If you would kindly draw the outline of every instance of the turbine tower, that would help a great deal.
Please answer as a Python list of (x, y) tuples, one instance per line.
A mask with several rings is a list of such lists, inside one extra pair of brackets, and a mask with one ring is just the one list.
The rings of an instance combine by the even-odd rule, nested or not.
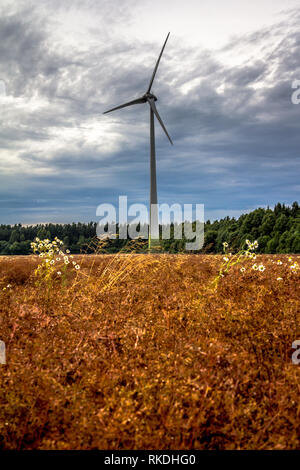
[(105, 114), (126, 107), (138, 104), (148, 103), (150, 107), (150, 217), (149, 240), (149, 250), (151, 250), (151, 246), (158, 244), (159, 238), (158, 206), (157, 195), (156, 163), (155, 146), (155, 133), (154, 116), (156, 117), (170, 142), (173, 146), (173, 143), (159, 114), (156, 107), (155, 102), (157, 101), (157, 97), (151, 93), (151, 90), (163, 52), (170, 34), (168, 33), (157, 61), (152, 74), (148, 88), (145, 94), (141, 97), (108, 110), (102, 114)]

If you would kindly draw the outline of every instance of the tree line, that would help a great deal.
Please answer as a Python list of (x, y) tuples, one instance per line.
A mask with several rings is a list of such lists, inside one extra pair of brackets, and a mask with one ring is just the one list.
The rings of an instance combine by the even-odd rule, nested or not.
[[(300, 253), (300, 208), (298, 203), (294, 202), (291, 206), (279, 203), (275, 205), (274, 209), (266, 208), (259, 208), (247, 214), (243, 214), (238, 219), (227, 217), (212, 222), (209, 220), (205, 222), (204, 231), (204, 245), (200, 252), (205, 253), (221, 253), (223, 249), (223, 242), (227, 242), (232, 250), (237, 252), (244, 244), (246, 239), (259, 241), (258, 253)], [(64, 242), (64, 247), (74, 253), (90, 253), (94, 252), (97, 222), (79, 223), (68, 224), (41, 224), (26, 226), (21, 224), (9, 225), (0, 224), (0, 255), (26, 255), (31, 253), (30, 243), (36, 238), (53, 240), (56, 236)], [(174, 239), (174, 224), (171, 224), (171, 239), (161, 241), (162, 250), (171, 253), (184, 252), (186, 239)], [(117, 238), (108, 242), (106, 252), (115, 253), (124, 248), (128, 241)], [(148, 245), (145, 241), (144, 248)]]

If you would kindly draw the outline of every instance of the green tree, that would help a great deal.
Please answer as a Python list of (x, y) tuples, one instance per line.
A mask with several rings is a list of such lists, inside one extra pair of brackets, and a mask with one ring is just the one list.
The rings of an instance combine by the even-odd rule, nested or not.
[(275, 216), (273, 213), (268, 213), (263, 217), (261, 226), (260, 231), (262, 235), (271, 235), (272, 232), (276, 221)]
[(9, 240), (9, 243), (12, 244), (19, 241), (19, 235), (18, 231), (14, 229), (11, 233)]

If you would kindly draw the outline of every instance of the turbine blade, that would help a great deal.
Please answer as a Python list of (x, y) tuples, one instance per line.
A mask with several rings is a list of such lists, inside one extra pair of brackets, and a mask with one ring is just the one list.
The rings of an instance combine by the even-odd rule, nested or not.
[(155, 115), (164, 131), (170, 142), (173, 146), (173, 143), (167, 131), (159, 114), (156, 107), (155, 103), (153, 99), (148, 99), (148, 101)]
[(153, 83), (155, 77), (159, 64), (160, 60), (164, 50), (166, 44), (170, 34), (169, 32), (165, 41), (159, 56), (153, 72), (149, 85), (147, 92), (148, 93), (150, 93)]
[(134, 100), (131, 101), (113, 108), (106, 111), (102, 114), (106, 114), (113, 111), (126, 107), (146, 102), (146, 99), (142, 97), (141, 98)]

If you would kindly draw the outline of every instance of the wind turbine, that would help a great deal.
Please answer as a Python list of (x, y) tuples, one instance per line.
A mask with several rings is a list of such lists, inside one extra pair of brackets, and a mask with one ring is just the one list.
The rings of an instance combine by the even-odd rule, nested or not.
[(158, 67), (170, 33), (168, 33), (153, 71), (148, 88), (145, 94), (141, 97), (110, 109), (102, 114), (106, 114), (119, 109), (137, 104), (148, 103), (150, 107), (150, 218), (149, 241), (149, 250), (151, 250), (151, 240), (153, 241), (152, 246), (158, 243), (159, 237), (158, 208), (157, 195), (156, 165), (155, 144), (155, 137), (154, 114), (170, 142), (173, 146), (173, 143), (159, 114), (156, 107), (155, 102), (157, 101), (157, 97), (151, 93), (151, 90)]

